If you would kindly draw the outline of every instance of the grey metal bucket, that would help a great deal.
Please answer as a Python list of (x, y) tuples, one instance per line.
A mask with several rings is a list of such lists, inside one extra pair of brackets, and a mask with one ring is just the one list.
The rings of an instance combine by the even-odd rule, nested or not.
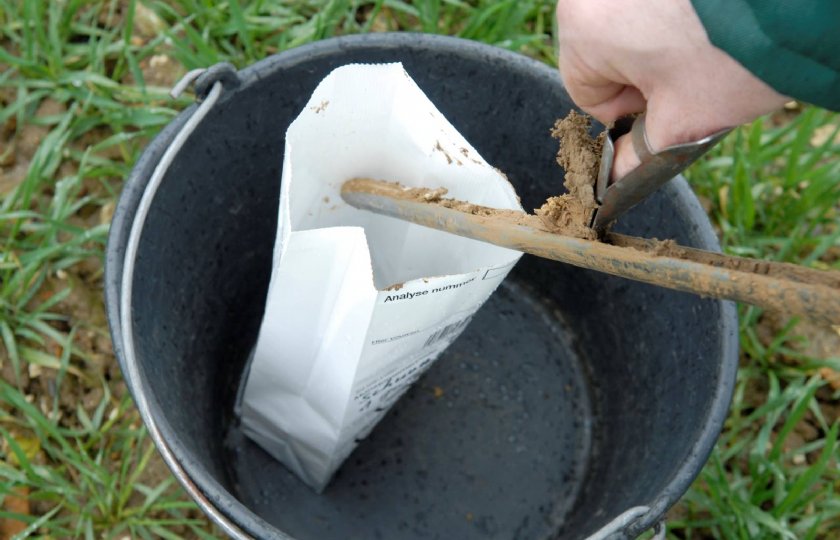
[[(276, 55), (237, 73), (218, 67), (199, 78), (196, 92), (203, 97), (221, 79), (220, 96), (164, 168), (160, 159), (198, 109), (190, 106), (149, 144), (126, 183), (112, 226), (106, 261), (106, 301), (116, 354), (145, 422), (165, 460), (192, 497), (230, 535), (237, 538), (355, 539), (486, 538), (513, 539), (634, 537), (659, 522), (702, 468), (725, 420), (737, 369), (737, 320), (733, 304), (671, 291), (526, 256), (466, 331), (351, 456), (323, 495), (317, 496), (240, 433), (233, 412), (235, 395), (259, 326), (271, 266), (285, 131), (320, 80), (334, 68), (348, 63), (400, 61), (436, 105), (488, 161), (506, 173), (529, 209), (560, 190), (562, 173), (553, 160), (556, 145), (548, 129), (573, 106), (554, 69), (498, 48), (452, 38), (412, 34), (379, 34), (326, 40)], [(719, 249), (710, 224), (686, 182), (678, 178), (622, 219), (619, 232), (668, 239), (706, 249)], [(138, 214), (141, 198), (157, 168), (161, 184), (145, 211)], [(135, 246), (127, 245), (133, 225), (139, 232)]]

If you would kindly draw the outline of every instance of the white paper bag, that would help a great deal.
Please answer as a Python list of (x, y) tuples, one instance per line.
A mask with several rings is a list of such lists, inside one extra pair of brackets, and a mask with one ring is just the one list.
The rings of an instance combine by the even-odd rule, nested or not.
[(452, 197), (493, 207), (522, 210), (514, 191), (503, 175), (487, 164), (448, 122), (398, 64), (379, 65), (348, 65), (337, 69), (324, 79), (287, 133), (274, 264), (263, 322), (239, 410), (245, 433), (319, 492), (325, 487), (335, 470), (402, 394), (457, 336), (518, 260), (520, 253), (355, 209), (343, 203), (339, 193), (343, 182), (356, 176), (398, 181), (407, 186), (446, 187)]

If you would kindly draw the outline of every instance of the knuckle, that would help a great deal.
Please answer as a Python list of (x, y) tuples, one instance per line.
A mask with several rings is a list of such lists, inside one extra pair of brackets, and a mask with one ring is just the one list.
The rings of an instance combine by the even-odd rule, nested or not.
[(579, 9), (578, 2), (575, 0), (558, 0), (555, 10), (555, 14), (559, 25), (562, 28), (572, 23), (575, 14)]

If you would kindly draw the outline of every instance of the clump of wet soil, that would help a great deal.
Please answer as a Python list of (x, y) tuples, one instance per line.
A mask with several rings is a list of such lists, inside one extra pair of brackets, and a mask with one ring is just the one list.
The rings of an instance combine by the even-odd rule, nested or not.
[(557, 121), (551, 133), (561, 144), (557, 156), (557, 162), (565, 171), (564, 186), (567, 190), (566, 194), (549, 198), (543, 206), (534, 211), (550, 232), (588, 239), (595, 239), (596, 235), (589, 225), (598, 206), (595, 196), (595, 185), (599, 168), (604, 139), (602, 134), (595, 139), (588, 133), (592, 123), (590, 117), (571, 111), (566, 117)]

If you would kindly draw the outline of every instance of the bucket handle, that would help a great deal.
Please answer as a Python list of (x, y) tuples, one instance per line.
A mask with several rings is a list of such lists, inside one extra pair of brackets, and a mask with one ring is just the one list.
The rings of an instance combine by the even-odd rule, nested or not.
[[(241, 81), (233, 65), (223, 61), (208, 68), (197, 68), (189, 71), (173, 86), (169, 93), (173, 99), (178, 98), (189, 86), (193, 85), (197, 103), (201, 103), (208, 99), (210, 94), (218, 84), (225, 90), (225, 94), (221, 96), (221, 102), (241, 86)], [(181, 131), (186, 131), (189, 127), (189, 132), (185, 134), (188, 137), (199, 122), (191, 126), (184, 125)], [(217, 95), (210, 107), (219, 99)]]
[[(217, 102), (227, 97), (241, 84), (234, 67), (230, 64), (222, 63), (206, 69), (194, 69), (187, 73), (169, 92), (176, 99), (190, 84), (195, 83), (196, 99), (199, 104), (197, 108), (176, 134), (164, 152), (145, 187), (134, 218), (126, 245), (120, 293), (120, 305), (119, 316), (122, 335), (126, 370), (132, 379), (140, 381), (141, 377), (136, 359), (132, 314), (132, 296), (135, 262), (145, 221), (162, 180), (181, 148)], [(133, 397), (136, 405), (161, 455), (178, 480), (196, 500), (210, 518), (232, 538), (245, 539), (253, 538), (224, 515), (209, 501), (187, 475), (164, 440), (152, 414), (147, 397), (143, 392), (136, 392)]]
[[(646, 506), (635, 506), (623, 512), (592, 535), (588, 536), (586, 540), (610, 540), (622, 538), (628, 538), (626, 530), (640, 518), (650, 511), (650, 507)], [(666, 528), (665, 521), (663, 518), (653, 526), (654, 536), (649, 540), (665, 540), (666, 536)], [(637, 536), (633, 534), (633, 539)]]

